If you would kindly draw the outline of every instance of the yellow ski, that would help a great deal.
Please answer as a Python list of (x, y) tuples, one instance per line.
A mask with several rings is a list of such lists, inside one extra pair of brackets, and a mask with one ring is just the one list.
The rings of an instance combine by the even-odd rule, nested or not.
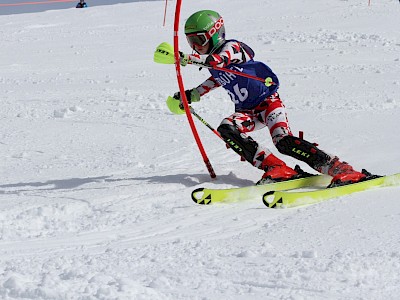
[(331, 177), (324, 175), (314, 175), (314, 176), (302, 178), (270, 184), (250, 186), (240, 188), (222, 189), (213, 189), (201, 188), (197, 189), (192, 192), (192, 200), (198, 204), (208, 204), (220, 202), (225, 202), (223, 203), (241, 201), (249, 199), (257, 198), (269, 191), (288, 190), (306, 187), (325, 187), (330, 183)]
[(311, 191), (292, 191), (294, 192), (286, 191), (269, 191), (264, 194), (262, 198), (265, 205), (270, 208), (287, 208), (312, 204), (339, 197), (371, 189), (392, 186), (400, 186), (400, 173), (396, 174), (385, 176), (352, 184), (342, 186)]

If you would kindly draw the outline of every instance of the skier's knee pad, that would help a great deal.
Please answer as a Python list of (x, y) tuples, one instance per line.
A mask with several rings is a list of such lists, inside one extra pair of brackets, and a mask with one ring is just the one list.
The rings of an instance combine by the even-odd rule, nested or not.
[(323, 151), (318, 148), (313, 144), (297, 137), (291, 136), (284, 136), (281, 140), (277, 142), (276, 146), (280, 153), (288, 155), (304, 162), (311, 166), (313, 169), (317, 169), (322, 166), (326, 164), (330, 161), (331, 157)]
[(231, 148), (237, 153), (243, 157), (249, 162), (252, 163), (255, 155), (257, 151), (258, 145), (252, 138), (240, 132), (235, 126), (228, 124), (221, 124), (217, 129), (223, 139), (227, 144)]

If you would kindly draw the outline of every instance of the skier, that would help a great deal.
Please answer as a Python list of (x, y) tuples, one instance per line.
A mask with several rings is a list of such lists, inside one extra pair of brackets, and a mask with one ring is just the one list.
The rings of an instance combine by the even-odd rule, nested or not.
[(84, 0), (80, 0), (80, 1), (76, 6), (76, 8), (87, 8), (88, 7)]
[[(232, 39), (225, 39), (225, 30), (223, 18), (216, 12), (211, 10), (203, 10), (195, 13), (188, 18), (185, 24), (185, 33), (188, 43), (195, 53), (189, 54), (180, 53), (180, 63), (183, 67), (189, 64), (202, 65), (210, 68), (211, 77), (195, 88), (185, 91), (189, 104), (200, 101), (201, 96), (216, 88), (221, 86), (227, 91), (235, 105), (235, 112), (229, 116), (223, 119), (217, 130), (225, 141), (232, 146), (231, 148), (255, 167), (264, 171), (261, 180), (256, 184), (264, 184), (295, 179), (303, 176), (300, 169), (289, 167), (269, 150), (258, 143), (245, 133), (268, 127), (273, 142), (280, 153), (293, 157), (306, 163), (316, 171), (332, 176), (331, 187), (353, 183), (369, 179), (369, 173), (365, 171), (361, 172), (354, 170), (352, 166), (342, 161), (336, 156), (324, 152), (314, 144), (294, 136), (291, 131), (284, 106), (277, 91), (279, 87), (279, 81), (277, 77), (269, 67), (261, 62), (254, 60), (254, 51), (247, 45), (240, 41)], [(221, 67), (268, 79), (265, 83), (226, 72), (215, 70), (211, 67)], [(173, 113), (182, 113), (183, 108), (180, 93), (176, 92), (169, 100), (175, 102), (168, 105)]]

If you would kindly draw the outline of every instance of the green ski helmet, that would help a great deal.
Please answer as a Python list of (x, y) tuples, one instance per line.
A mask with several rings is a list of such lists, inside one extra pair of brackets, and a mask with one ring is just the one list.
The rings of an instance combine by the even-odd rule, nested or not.
[(204, 46), (210, 43), (208, 53), (212, 53), (212, 52), (220, 47), (225, 41), (225, 32), (224, 21), (222, 17), (216, 12), (211, 10), (203, 10), (195, 13), (190, 16), (186, 21), (184, 30), (189, 44), (192, 49), (196, 50), (195, 47), (196, 45), (200, 46)]

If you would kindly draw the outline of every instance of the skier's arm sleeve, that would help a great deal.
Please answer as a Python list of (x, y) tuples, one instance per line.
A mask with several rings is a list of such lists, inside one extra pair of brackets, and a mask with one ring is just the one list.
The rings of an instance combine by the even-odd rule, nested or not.
[(235, 41), (235, 42), (232, 41), (225, 44), (219, 53), (207, 55), (191, 54), (189, 56), (189, 64), (191, 63), (197, 65), (201, 65), (213, 67), (225, 67), (230, 64), (235, 63), (233, 64), (238, 64), (243, 63), (251, 59), (247, 52), (242, 48), (240, 43)]
[(210, 77), (197, 87), (196, 88), (200, 95), (201, 96), (205, 95), (206, 94), (212, 90), (220, 86), (220, 85), (212, 76)]

